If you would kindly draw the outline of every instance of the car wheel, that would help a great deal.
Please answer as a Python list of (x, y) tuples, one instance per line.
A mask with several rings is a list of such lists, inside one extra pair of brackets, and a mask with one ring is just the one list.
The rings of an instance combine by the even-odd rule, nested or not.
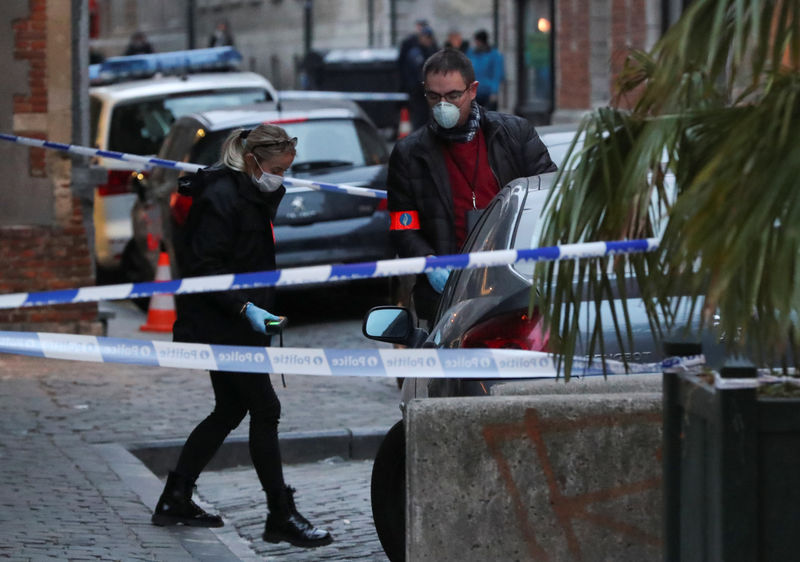
[(376, 456), (373, 466), (371, 484), (371, 499), (374, 524), (382, 546), (390, 562), (400, 562), (405, 560), (405, 518), (406, 496), (405, 459), (405, 437), (403, 420), (401, 420), (392, 427), (383, 439)]

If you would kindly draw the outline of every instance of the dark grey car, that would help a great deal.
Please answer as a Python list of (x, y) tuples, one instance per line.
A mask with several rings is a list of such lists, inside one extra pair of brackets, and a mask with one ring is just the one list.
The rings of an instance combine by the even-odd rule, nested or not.
[[(529, 314), (534, 263), (516, 263), (510, 265), (453, 271), (445, 287), (431, 332), (415, 326), (408, 310), (398, 307), (380, 307), (370, 310), (364, 321), (364, 334), (371, 339), (414, 347), (449, 348), (502, 348), (547, 351), (548, 337), (542, 330), (537, 311)], [(557, 174), (553, 173), (515, 180), (507, 185), (492, 201), (465, 242), (462, 253), (510, 249), (526, 249), (538, 247), (542, 213), (550, 187)], [(405, 442), (403, 424), (401, 420), (388, 433), (377, 454), (373, 470), (372, 501), (376, 529), (390, 560), (402, 560), (405, 546)], [(413, 398), (487, 395), (493, 385), (509, 383), (501, 378), (492, 380), (423, 378), (404, 379), (401, 407)], [(626, 352), (625, 359), (631, 363), (654, 364), (663, 358), (661, 347), (655, 340), (641, 301), (633, 288), (628, 294), (629, 324), (633, 335), (634, 353)], [(594, 306), (586, 306), (581, 314), (583, 340), (578, 344), (577, 357), (586, 353), (584, 343), (588, 341), (596, 312)], [(605, 336), (604, 354), (609, 359), (622, 360), (623, 356), (612, 333)], [(610, 307), (608, 303), (599, 309), (604, 318), (610, 317)], [(710, 342), (703, 341), (703, 350), (711, 350)], [(574, 369), (573, 376), (581, 374)]]
[[(233, 129), (248, 128), (267, 122), (283, 126), (291, 136), (298, 137), (297, 156), (286, 177), (326, 183), (385, 189), (388, 154), (386, 143), (365, 114), (353, 102), (343, 101), (285, 101), (279, 106), (274, 102), (216, 110), (184, 116), (175, 122), (159, 153), (159, 158), (209, 165), (217, 161), (223, 141)], [(395, 256), (389, 240), (389, 219), (384, 200), (290, 186), (279, 207), (275, 222), (276, 256), (278, 268), (387, 259)], [(170, 234), (173, 221), (184, 219), (191, 201), (177, 194), (177, 179), (182, 173), (172, 169), (157, 168), (143, 186), (133, 213), (134, 234), (142, 279), (151, 279), (162, 244), (171, 252)]]

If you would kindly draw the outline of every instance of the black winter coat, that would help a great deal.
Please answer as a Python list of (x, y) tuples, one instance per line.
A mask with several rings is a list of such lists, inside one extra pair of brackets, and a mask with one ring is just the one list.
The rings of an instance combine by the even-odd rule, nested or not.
[[(275, 269), (275, 249), (272, 224), (279, 203), (285, 192), (283, 185), (276, 193), (264, 194), (259, 191), (247, 174), (226, 168), (210, 168), (181, 180), (180, 193), (194, 197), (185, 226), (175, 231), (175, 249), (182, 277), (252, 272)], [(274, 306), (274, 288), (261, 288), (180, 295), (176, 297), (177, 320), (173, 328), (174, 341), (223, 344), (264, 346), (268, 344), (268, 337), (254, 331), (246, 318), (239, 314), (243, 306), (248, 301), (268, 311)]]
[[(451, 187), (442, 150), (443, 142), (426, 126), (397, 142), (391, 155), (388, 173), (388, 208), (390, 212), (418, 211), (420, 230), (397, 230), (392, 232), (392, 238), (400, 258), (457, 253)], [(533, 126), (528, 121), (513, 115), (481, 110), (481, 128), (487, 143), (489, 163), (500, 188), (518, 177), (525, 177), (557, 170)]]

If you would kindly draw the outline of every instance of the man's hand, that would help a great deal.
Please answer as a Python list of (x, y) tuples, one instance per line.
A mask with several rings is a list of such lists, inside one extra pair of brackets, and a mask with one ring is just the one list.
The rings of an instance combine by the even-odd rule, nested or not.
[(450, 275), (450, 271), (442, 268), (437, 268), (425, 273), (429, 282), (433, 288), (437, 293), (441, 293)]

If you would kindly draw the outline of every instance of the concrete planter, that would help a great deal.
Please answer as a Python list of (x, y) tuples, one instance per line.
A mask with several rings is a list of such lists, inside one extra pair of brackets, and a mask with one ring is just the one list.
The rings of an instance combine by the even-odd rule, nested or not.
[(664, 399), (664, 561), (781, 561), (797, 559), (797, 532), (800, 527), (800, 399), (768, 398), (758, 394), (754, 369), (721, 369), (720, 374), (712, 376), (693, 373), (665, 372), (663, 381)]
[(661, 395), (648, 384), (648, 392), (592, 394), (585, 391), (605, 392), (577, 381), (566, 385), (565, 393), (575, 389), (576, 394), (411, 400), (406, 409), (407, 492), (406, 559), (417, 561), (458, 560), (462, 562), (494, 560), (577, 561), (628, 561), (656, 560), (661, 557)]

